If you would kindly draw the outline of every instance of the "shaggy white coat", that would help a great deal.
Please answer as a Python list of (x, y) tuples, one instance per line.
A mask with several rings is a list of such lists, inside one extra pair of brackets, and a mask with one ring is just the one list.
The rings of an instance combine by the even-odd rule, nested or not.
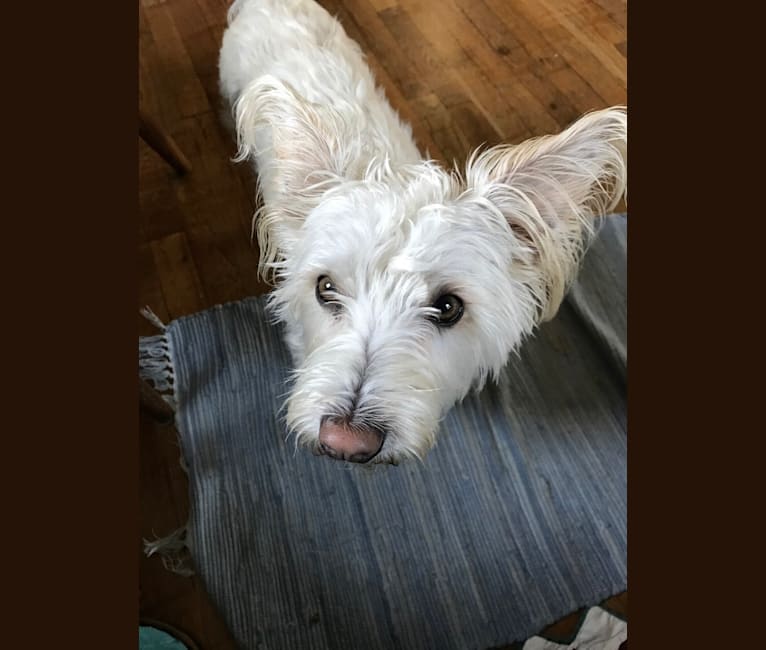
[[(286, 405), (286, 423), (298, 442), (316, 446), (322, 416), (344, 416), (355, 424), (376, 426), (387, 433), (382, 450), (371, 462), (394, 462), (407, 457), (422, 457), (434, 443), (439, 421), (449, 407), (502, 368), (510, 354), (540, 321), (553, 317), (572, 279), (596, 218), (614, 208), (626, 187), (627, 113), (620, 107), (588, 113), (562, 133), (473, 153), (463, 172), (448, 171), (421, 156), (410, 132), (377, 86), (357, 44), (348, 38), (339, 23), (312, 0), (239, 0), (232, 5), (220, 57), (221, 91), (234, 110), (241, 158), (253, 160), (264, 205), (255, 218), (263, 271), (276, 281), (269, 300), (277, 319), (284, 323), (296, 370)], [(451, 328), (439, 328), (429, 318), (434, 300), (446, 292), (464, 300), (464, 317)], [(340, 309), (331, 310), (318, 303), (314, 289), (320, 276), (328, 275), (338, 288)]]

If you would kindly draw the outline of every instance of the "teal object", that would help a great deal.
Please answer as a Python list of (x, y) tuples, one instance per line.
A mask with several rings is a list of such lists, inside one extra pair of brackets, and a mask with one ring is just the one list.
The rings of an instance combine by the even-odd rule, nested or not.
[(139, 650), (188, 650), (187, 646), (183, 643), (169, 634), (156, 628), (149, 626), (139, 626)]

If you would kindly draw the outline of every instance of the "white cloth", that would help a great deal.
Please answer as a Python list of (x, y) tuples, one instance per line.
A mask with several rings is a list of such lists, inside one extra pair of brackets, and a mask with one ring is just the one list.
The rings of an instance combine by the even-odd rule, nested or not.
[(599, 607), (594, 607), (588, 610), (584, 621), (572, 642), (564, 645), (536, 636), (532, 637), (525, 642), (522, 650), (618, 650), (620, 644), (627, 640), (627, 623)]

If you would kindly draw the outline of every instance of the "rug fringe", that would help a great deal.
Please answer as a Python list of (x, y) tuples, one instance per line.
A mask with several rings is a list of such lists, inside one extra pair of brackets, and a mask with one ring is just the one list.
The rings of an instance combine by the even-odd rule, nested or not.
[(166, 327), (159, 317), (152, 311), (150, 307), (145, 306), (138, 311), (143, 316), (160, 330), (165, 331)]
[(164, 333), (148, 337), (139, 337), (139, 376), (152, 384), (155, 388), (169, 404), (175, 408), (175, 401), (173, 396), (175, 381), (175, 375), (170, 355), (168, 336)]
[[(170, 346), (166, 326), (148, 306), (140, 310), (141, 315), (163, 332), (155, 336), (139, 337), (139, 376), (150, 383), (175, 410), (176, 405), (174, 397), (175, 375), (170, 353)], [(188, 564), (190, 556), (186, 539), (187, 524), (165, 536), (150, 540), (144, 539), (144, 552), (147, 557), (159, 555), (165, 568), (172, 572), (185, 577), (193, 576), (195, 572)], [(181, 452), (179, 461), (183, 470), (188, 474), (188, 468)]]
[(187, 533), (187, 524), (163, 537), (159, 537), (152, 541), (144, 539), (144, 553), (148, 558), (158, 554), (161, 558), (163, 565), (166, 569), (181, 576), (188, 577), (195, 574), (194, 570), (189, 567), (190, 552), (186, 539)]

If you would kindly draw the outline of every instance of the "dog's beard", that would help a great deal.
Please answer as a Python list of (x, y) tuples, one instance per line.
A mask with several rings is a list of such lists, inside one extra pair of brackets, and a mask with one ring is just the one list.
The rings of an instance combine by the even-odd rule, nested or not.
[(320, 423), (326, 418), (348, 422), (352, 426), (374, 428), (384, 434), (383, 447), (373, 462), (384, 463), (410, 457), (422, 458), (433, 445), (440, 417), (454, 398), (448, 391), (430, 360), (425, 337), (414, 328), (407, 330), (390, 330), (377, 337), (364, 328), (350, 328), (343, 334), (336, 334), (310, 352), (302, 363), (293, 373), (291, 388), (285, 406), (287, 426), (297, 443), (317, 447)]

